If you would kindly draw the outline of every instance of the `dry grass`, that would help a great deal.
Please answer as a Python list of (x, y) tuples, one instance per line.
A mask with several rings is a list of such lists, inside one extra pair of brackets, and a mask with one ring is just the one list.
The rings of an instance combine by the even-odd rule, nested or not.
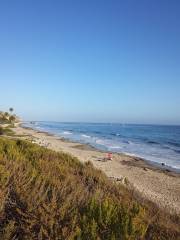
[(0, 138), (0, 239), (4, 240), (17, 239), (39, 239), (67, 240), (74, 239), (95, 240), (99, 239), (111, 240), (116, 239), (121, 240), (132, 239), (178, 239), (180, 235), (178, 231), (179, 217), (173, 218), (167, 215), (161, 213), (150, 204), (141, 205), (129, 191), (122, 186), (114, 183), (107, 178), (101, 171), (95, 169), (90, 162), (82, 164), (75, 158), (63, 153), (57, 153), (34, 144), (19, 140), (9, 140), (4, 138)]
[(4, 128), (0, 126), (0, 135), (13, 136), (14, 134), (13, 130), (10, 128), (12, 128), (11, 125), (9, 129), (9, 127), (6, 127)]

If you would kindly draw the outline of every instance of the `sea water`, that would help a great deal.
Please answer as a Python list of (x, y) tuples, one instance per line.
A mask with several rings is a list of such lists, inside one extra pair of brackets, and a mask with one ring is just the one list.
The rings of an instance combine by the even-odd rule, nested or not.
[(75, 141), (82, 143), (86, 143), (91, 145), (101, 150), (128, 154), (143, 158), (152, 162), (161, 164), (163, 163), (168, 166), (176, 169), (180, 169), (180, 126), (149, 125), (124, 124), (108, 123), (81, 123), (51, 122), (41, 121), (39, 122), (28, 122), (24, 123), (24, 125), (35, 129), (44, 131)]

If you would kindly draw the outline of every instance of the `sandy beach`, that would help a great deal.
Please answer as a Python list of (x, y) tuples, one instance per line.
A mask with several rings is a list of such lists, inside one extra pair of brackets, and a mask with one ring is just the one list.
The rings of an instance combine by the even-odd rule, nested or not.
[(128, 156), (123, 154), (113, 154), (112, 160), (106, 160), (106, 153), (98, 150), (88, 145), (72, 142), (68, 140), (52, 135), (43, 132), (39, 132), (32, 129), (27, 128), (17, 125), (13, 130), (15, 133), (15, 137), (22, 138), (46, 147), (53, 150), (58, 151), (62, 151), (70, 154), (78, 158), (81, 162), (91, 161), (95, 167), (105, 172), (108, 177), (116, 181), (120, 182), (128, 187), (132, 188), (141, 195), (141, 199), (149, 200), (156, 204), (160, 208), (170, 213), (175, 214), (180, 214), (180, 174), (170, 171), (166, 169), (162, 169), (154, 166), (143, 160), (132, 156)]

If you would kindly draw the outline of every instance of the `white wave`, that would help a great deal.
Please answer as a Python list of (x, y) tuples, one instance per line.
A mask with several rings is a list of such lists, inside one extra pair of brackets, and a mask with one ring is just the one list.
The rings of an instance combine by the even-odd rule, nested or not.
[(119, 146), (109, 146), (109, 148), (114, 149), (121, 149), (121, 147)]
[(72, 134), (72, 133), (68, 131), (64, 131), (63, 134), (68, 135)]
[(84, 134), (83, 134), (80, 136), (87, 138), (91, 138), (91, 136)]
[(127, 152), (123, 152), (123, 154), (134, 157), (140, 157), (138, 155)]
[(41, 129), (43, 128), (36, 126), (38, 127), (34, 127), (37, 129)]
[(105, 141), (101, 139), (99, 139), (95, 140), (96, 143), (100, 145), (106, 145), (106, 142)]

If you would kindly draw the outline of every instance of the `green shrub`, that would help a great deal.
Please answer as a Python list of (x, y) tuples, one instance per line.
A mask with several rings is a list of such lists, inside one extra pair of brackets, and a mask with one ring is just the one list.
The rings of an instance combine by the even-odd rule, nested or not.
[(3, 135), (3, 129), (0, 125), (0, 135)]
[[(168, 236), (174, 236), (171, 239), (178, 239), (179, 233), (174, 228), (169, 229), (165, 226), (161, 226), (161, 218), (159, 215), (151, 221), (152, 216), (149, 208), (138, 203), (129, 191), (122, 186), (111, 182), (101, 171), (94, 169), (93, 165), (89, 163), (85, 164), (80, 163), (77, 159), (67, 154), (55, 152), (25, 141), (0, 138), (0, 239), (4, 240), (11, 239), (51, 239), (70, 240), (74, 239), (87, 240), (93, 240), (97, 239), (110, 240), (119, 239), (117, 240), (154, 239), (148, 236), (152, 236), (157, 240), (159, 235), (165, 237), (161, 239), (170, 239)], [(158, 223), (153, 222), (158, 218)]]
[(9, 136), (14, 135), (14, 133), (11, 129), (6, 127), (7, 128), (2, 128), (0, 125), (0, 135), (8, 135)]

